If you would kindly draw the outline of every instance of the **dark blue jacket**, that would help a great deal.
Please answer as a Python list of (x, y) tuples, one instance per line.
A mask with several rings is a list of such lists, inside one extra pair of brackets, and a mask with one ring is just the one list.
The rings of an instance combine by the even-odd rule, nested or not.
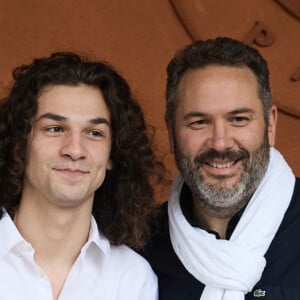
[[(267, 264), (261, 279), (256, 285), (253, 290), (245, 296), (245, 300), (300, 300), (300, 179), (297, 177), (294, 193), (291, 202), (279, 229), (265, 256)], [(152, 266), (157, 275), (159, 280), (160, 300), (199, 300), (205, 286), (192, 276), (184, 267), (177, 257), (172, 247), (169, 236), (167, 208), (166, 202), (163, 207), (161, 222), (161, 227), (158, 234), (154, 236), (152, 242), (148, 244), (144, 252), (142, 253)], [(183, 211), (189, 222), (192, 222), (189, 212), (189, 208), (184, 207)], [(235, 216), (234, 227), (237, 221)], [(227, 233), (230, 237), (231, 232)], [(181, 195), (181, 204), (183, 202)]]

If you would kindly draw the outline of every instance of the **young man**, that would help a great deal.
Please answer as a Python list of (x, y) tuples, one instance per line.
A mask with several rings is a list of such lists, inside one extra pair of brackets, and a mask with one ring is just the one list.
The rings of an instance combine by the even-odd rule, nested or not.
[(163, 209), (161, 230), (148, 247), (145, 253), (159, 279), (160, 299), (218, 300), (267, 299), (300, 299), (299, 283), (300, 279), (300, 243), (298, 238), (300, 223), (300, 183), (278, 151), (274, 149), (277, 111), (272, 102), (267, 64), (258, 51), (238, 41), (227, 38), (218, 38), (213, 40), (199, 41), (187, 46), (174, 57), (168, 67), (166, 118), (172, 150), (180, 173), (174, 181), (169, 201)]
[(35, 59), (31, 65), (21, 66), (13, 71), (15, 82), (8, 97), (1, 101), (0, 154), (0, 203), (1, 207), (0, 234), (0, 299), (148, 299), (157, 299), (157, 279), (146, 261), (125, 245), (137, 248), (142, 247), (149, 235), (149, 228), (154, 211), (153, 190), (149, 182), (151, 177), (157, 174), (157, 162), (151, 149), (142, 113), (139, 106), (132, 98), (128, 84), (109, 65), (99, 62), (91, 62), (71, 53), (55, 53), (48, 58)]

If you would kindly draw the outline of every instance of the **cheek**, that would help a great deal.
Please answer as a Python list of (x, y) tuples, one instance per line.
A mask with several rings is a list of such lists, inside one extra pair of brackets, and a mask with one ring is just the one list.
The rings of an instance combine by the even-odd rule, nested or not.
[(38, 154), (40, 153), (36, 153), (35, 148), (31, 147), (27, 149), (27, 154), (25, 162), (25, 179), (33, 185), (39, 185), (44, 180), (46, 172), (45, 168), (45, 164), (43, 162), (41, 155)]
[(33, 143), (29, 143), (26, 150), (25, 163), (25, 167), (26, 169), (31, 167), (38, 159), (38, 153), (36, 153), (36, 151), (35, 147)]
[(260, 148), (263, 142), (264, 142), (265, 132), (260, 128), (253, 128), (252, 130), (248, 130), (244, 132), (239, 134), (236, 138), (236, 142), (237, 141), (240, 148), (243, 148), (250, 152), (253, 152)]
[(199, 133), (201, 132), (193, 131), (187, 131), (183, 132), (183, 130), (181, 133), (180, 131), (176, 137), (177, 145), (181, 151), (182, 153), (190, 155), (195, 155), (199, 153), (203, 148), (205, 144), (205, 138)]
[[(47, 173), (48, 169), (53, 163), (57, 161), (58, 153), (58, 143), (53, 142), (49, 143), (39, 140), (35, 140), (28, 144), (26, 158), (26, 167), (33, 175), (38, 177), (43, 175)], [(39, 173), (39, 175), (35, 175), (34, 173)]]
[(97, 149), (96, 149), (89, 153), (91, 153), (91, 163), (95, 165), (96, 167), (100, 168), (105, 167), (109, 169), (110, 163), (111, 165), (110, 158), (110, 146), (109, 148), (103, 147), (105, 148)]

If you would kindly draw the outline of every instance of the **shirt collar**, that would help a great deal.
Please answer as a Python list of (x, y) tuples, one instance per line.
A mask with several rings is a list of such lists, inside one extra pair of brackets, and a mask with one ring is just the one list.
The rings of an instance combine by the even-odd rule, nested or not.
[[(1, 239), (0, 256), (0, 260), (12, 249), (19, 244), (24, 243), (28, 244), (21, 235), (15, 225), (13, 221), (9, 215), (5, 210), (1, 219), (0, 220), (0, 233)], [(91, 223), (88, 241), (81, 250), (81, 253), (84, 255), (91, 245), (95, 245), (101, 252), (103, 252), (105, 256), (108, 256), (110, 251), (110, 244), (109, 242), (98, 229), (98, 227), (94, 217), (92, 215), (91, 219)]]
[(24, 242), (23, 238), (17, 229), (13, 221), (9, 215), (6, 211), (4, 211), (1, 219), (0, 220), (0, 232), (1, 240), (0, 255), (0, 259), (1, 259), (12, 249), (17, 245)]
[(83, 247), (81, 251), (81, 252), (84, 256), (86, 252), (90, 247), (91, 245), (95, 245), (100, 251), (104, 253), (105, 256), (108, 256), (110, 251), (110, 244), (107, 238), (99, 231), (95, 218), (92, 215), (91, 219), (91, 223), (88, 241), (87, 242)]

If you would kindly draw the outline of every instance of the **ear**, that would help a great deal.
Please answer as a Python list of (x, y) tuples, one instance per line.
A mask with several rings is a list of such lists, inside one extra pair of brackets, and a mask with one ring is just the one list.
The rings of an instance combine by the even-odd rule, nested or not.
[(272, 105), (272, 106), (269, 113), (268, 133), (269, 141), (269, 145), (273, 147), (275, 144), (276, 131), (277, 119), (277, 107), (274, 105)]
[(169, 145), (171, 154), (172, 153), (174, 153), (174, 132), (172, 124), (170, 120), (168, 120), (165, 117), (166, 126), (168, 131)]

